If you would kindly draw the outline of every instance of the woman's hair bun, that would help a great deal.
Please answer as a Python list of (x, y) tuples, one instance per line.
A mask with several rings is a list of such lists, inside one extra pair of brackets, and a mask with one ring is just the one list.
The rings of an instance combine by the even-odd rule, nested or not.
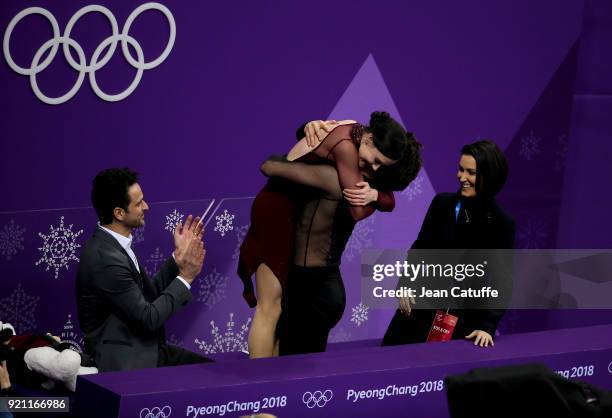
[(369, 125), (371, 126), (369, 127), (375, 127), (375, 126), (387, 121), (391, 119), (389, 113), (382, 111), (376, 111), (371, 113)]

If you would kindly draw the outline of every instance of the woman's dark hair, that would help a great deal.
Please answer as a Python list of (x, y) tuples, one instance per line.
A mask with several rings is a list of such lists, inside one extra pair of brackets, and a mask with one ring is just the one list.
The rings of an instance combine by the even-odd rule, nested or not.
[(370, 182), (373, 187), (382, 190), (402, 191), (416, 178), (422, 165), (422, 161), (420, 153), (422, 147), (412, 133), (408, 132), (386, 112), (372, 112), (370, 120), (370, 124), (366, 129), (373, 134), (373, 142), (377, 149), (385, 156), (397, 162), (389, 166), (382, 166), (374, 172), (373, 177)]
[(401, 125), (397, 122), (386, 112), (375, 111), (371, 115), (369, 125), (366, 130), (373, 134), (373, 143), (380, 152), (387, 157), (393, 160), (399, 160), (402, 158), (407, 142), (406, 132)]
[(482, 195), (486, 197), (493, 197), (499, 193), (505, 184), (508, 174), (508, 164), (504, 154), (498, 146), (494, 142), (487, 140), (481, 140), (465, 146), (461, 149), (461, 155), (471, 155), (476, 160), (476, 189), (477, 195)]
[(98, 173), (93, 180), (93, 186), (91, 194), (92, 203), (101, 225), (111, 224), (114, 219), (113, 212), (116, 207), (120, 207), (127, 211), (130, 202), (130, 198), (128, 192), (129, 187), (138, 181), (137, 173), (127, 168), (114, 168), (110, 169), (106, 169)]

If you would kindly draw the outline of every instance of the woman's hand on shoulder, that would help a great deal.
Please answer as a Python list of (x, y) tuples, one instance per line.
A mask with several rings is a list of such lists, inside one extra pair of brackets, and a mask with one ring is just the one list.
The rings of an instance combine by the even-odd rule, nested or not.
[(344, 198), (353, 206), (365, 206), (369, 204), (378, 200), (378, 191), (375, 189), (370, 187), (369, 183), (363, 181), (356, 184), (358, 188), (354, 189), (344, 189), (343, 194)]
[(339, 123), (335, 120), (329, 120), (325, 121), (321, 120), (314, 120), (316, 121), (311, 121), (306, 124), (304, 129), (307, 145), (312, 148), (318, 145)]

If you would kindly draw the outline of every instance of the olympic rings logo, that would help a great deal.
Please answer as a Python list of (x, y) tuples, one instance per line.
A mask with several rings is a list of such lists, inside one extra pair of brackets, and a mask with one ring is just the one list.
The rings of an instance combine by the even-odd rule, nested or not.
[(171, 407), (167, 405), (160, 409), (159, 407), (155, 407), (149, 410), (148, 408), (143, 408), (140, 412), (140, 418), (168, 418), (172, 412)]
[(310, 392), (304, 392), (302, 399), (308, 408), (314, 408), (315, 406), (319, 407), (323, 407), (331, 400), (333, 396), (333, 392), (328, 389), (323, 392), (318, 390), (312, 393)]
[[(59, 26), (54, 16), (47, 10), (40, 7), (30, 7), (19, 12), (10, 22), (4, 34), (3, 45), (4, 56), (9, 66), (17, 73), (29, 76), (31, 87), (35, 95), (44, 103), (55, 105), (63, 103), (71, 99), (80, 88), (87, 73), (92, 88), (96, 95), (105, 101), (114, 102), (122, 100), (129, 96), (139, 84), (144, 71), (157, 67), (167, 58), (173, 47), (176, 36), (176, 25), (173, 15), (167, 7), (159, 3), (149, 2), (138, 7), (128, 16), (121, 33), (119, 33), (117, 20), (109, 9), (100, 5), (89, 5), (78, 10), (70, 19), (61, 37)], [(32, 14), (39, 14), (46, 18), (52, 26), (53, 38), (45, 42), (36, 52), (29, 68), (21, 67), (14, 62), (9, 49), (11, 35), (16, 25), (25, 17)], [(157, 10), (164, 14), (169, 24), (170, 30), (169, 39), (163, 52), (155, 59), (145, 63), (143, 51), (139, 43), (129, 35), (129, 31), (134, 21), (139, 15), (148, 10)], [(61, 43), (64, 55), (69, 65), (75, 70), (79, 72), (76, 82), (68, 92), (59, 97), (47, 97), (40, 89), (37, 83), (36, 76), (50, 65), (57, 53)], [(83, 49), (74, 39), (70, 38), (71, 31), (79, 18), (90, 12), (98, 12), (103, 14), (110, 23), (112, 34), (100, 43), (95, 50), (88, 66)], [(113, 95), (103, 92), (97, 83), (95, 73), (109, 62), (113, 55), (119, 41), (124, 55), (128, 63), (137, 70), (136, 74), (132, 82), (123, 92)], [(131, 55), (128, 44), (136, 51), (136, 59)], [(50, 52), (45, 60), (41, 62), (42, 55), (50, 48)], [(76, 52), (78, 61), (74, 58), (71, 49)], [(102, 59), (100, 56), (107, 47), (108, 49)]]

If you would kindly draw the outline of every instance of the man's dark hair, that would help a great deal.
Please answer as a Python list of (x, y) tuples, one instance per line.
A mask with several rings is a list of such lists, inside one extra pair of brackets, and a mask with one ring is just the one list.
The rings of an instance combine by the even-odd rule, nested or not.
[(499, 193), (505, 184), (508, 174), (508, 164), (504, 154), (494, 142), (487, 140), (482, 140), (464, 146), (461, 150), (461, 155), (470, 155), (476, 160), (476, 192), (486, 197), (493, 197)]
[(111, 224), (114, 218), (113, 212), (116, 207), (120, 207), (127, 211), (130, 202), (130, 198), (128, 192), (129, 187), (138, 181), (137, 173), (127, 168), (113, 168), (106, 169), (98, 173), (93, 180), (93, 186), (91, 196), (93, 206), (102, 225)]

